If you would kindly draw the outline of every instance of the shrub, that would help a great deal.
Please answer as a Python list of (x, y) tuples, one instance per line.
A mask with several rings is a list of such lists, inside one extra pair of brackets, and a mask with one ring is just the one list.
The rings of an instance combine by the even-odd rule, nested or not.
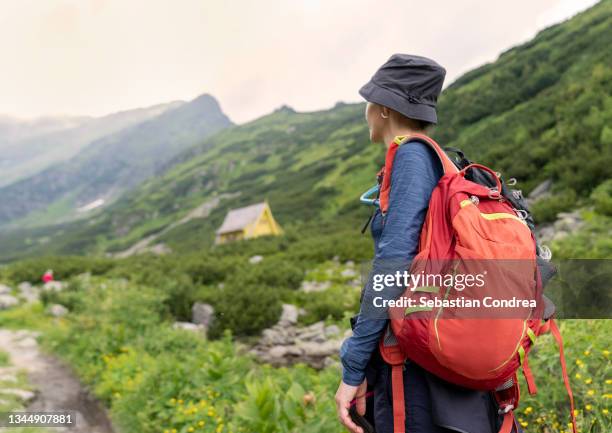
[(572, 209), (576, 202), (576, 193), (572, 190), (567, 190), (561, 193), (558, 193), (552, 196), (540, 199), (530, 209), (537, 224), (555, 221), (558, 213), (570, 210)]
[(594, 190), (591, 195), (591, 198), (594, 202), (596, 212), (608, 216), (612, 216), (612, 179), (608, 179), (597, 187)]
[(107, 258), (88, 257), (72, 256), (50, 256), (27, 259), (10, 264), (3, 269), (3, 277), (14, 283), (19, 283), (25, 281), (35, 284), (41, 282), (41, 277), (47, 269), (53, 269), (55, 279), (60, 280), (64, 280), (76, 275), (89, 272), (94, 275), (101, 275), (109, 271), (114, 265), (114, 260)]
[(215, 320), (210, 330), (210, 336), (214, 338), (220, 336), (223, 330), (231, 330), (235, 335), (242, 336), (256, 335), (262, 330), (273, 325), (278, 321), (281, 311), (281, 302), (282, 290), (269, 287), (245, 284), (238, 279), (234, 279), (226, 283), (225, 287), (219, 290), (214, 304), (215, 312)]

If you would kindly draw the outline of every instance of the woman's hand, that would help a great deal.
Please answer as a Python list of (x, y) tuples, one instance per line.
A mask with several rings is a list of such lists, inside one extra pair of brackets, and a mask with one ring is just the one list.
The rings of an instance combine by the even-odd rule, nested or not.
[(363, 429), (355, 424), (352, 420), (349, 414), (350, 403), (356, 396), (356, 406), (357, 412), (361, 415), (365, 415), (366, 409), (366, 403), (365, 396), (367, 388), (367, 381), (365, 380), (360, 386), (354, 386), (348, 385), (341, 381), (341, 382), (335, 396), (335, 399), (337, 407), (337, 413), (340, 421), (351, 433), (363, 433)]

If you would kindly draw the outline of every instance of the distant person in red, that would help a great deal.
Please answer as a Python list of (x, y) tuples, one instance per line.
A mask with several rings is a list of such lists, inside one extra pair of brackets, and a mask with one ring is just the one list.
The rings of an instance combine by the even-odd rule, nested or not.
[(50, 269), (49, 269), (43, 274), (42, 279), (42, 280), (45, 284), (54, 280), (53, 273), (54, 272)]

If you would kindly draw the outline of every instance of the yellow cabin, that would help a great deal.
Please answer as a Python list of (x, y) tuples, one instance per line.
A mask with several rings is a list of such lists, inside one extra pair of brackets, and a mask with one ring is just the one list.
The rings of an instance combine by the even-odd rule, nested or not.
[(221, 244), (237, 240), (248, 239), (266, 235), (278, 235), (282, 233), (282, 229), (275, 220), (267, 202), (264, 202), (237, 209), (230, 210), (226, 216), (221, 227), (217, 230), (215, 244)]

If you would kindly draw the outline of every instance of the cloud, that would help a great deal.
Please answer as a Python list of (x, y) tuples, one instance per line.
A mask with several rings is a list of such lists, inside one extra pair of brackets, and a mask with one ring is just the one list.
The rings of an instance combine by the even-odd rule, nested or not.
[(432, 57), (448, 68), (447, 84), (462, 73), (484, 62), (494, 60), (499, 52), (534, 36), (538, 30), (594, 4), (593, 0), (518, 0), (510, 2), (432, 0), (425, 3), (412, 0), (274, 0), (219, 2), (208, 0), (50, 0), (43, 2), (36, 0), (0, 0), (0, 65), (3, 75), (0, 85), (0, 112), (24, 116), (67, 113), (95, 115), (177, 99), (191, 99), (204, 92), (215, 95), (232, 119), (241, 122), (260, 116), (283, 104), (288, 104), (299, 110), (313, 110), (333, 105), (338, 100), (359, 101), (357, 90), (393, 52), (408, 52)]

